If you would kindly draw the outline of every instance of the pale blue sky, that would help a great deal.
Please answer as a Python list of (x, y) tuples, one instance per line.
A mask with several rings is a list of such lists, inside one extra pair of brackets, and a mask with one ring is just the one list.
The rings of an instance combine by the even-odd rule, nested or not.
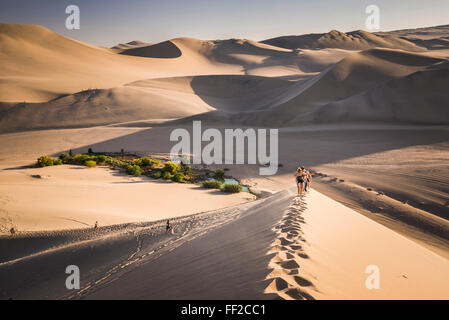
[[(398, 29), (449, 24), (449, 0), (313, 0), (220, 0), (69, 0), (27, 0), (0, 0), (0, 22), (34, 24), (43, 25), (63, 35), (86, 42), (107, 47), (132, 40), (140, 40), (154, 43), (173, 38), (185, 36), (206, 39), (244, 38), (258, 40), (284, 35), (327, 32), (334, 29), (346, 32), (359, 29), (365, 29), (366, 5), (373, 4), (380, 6), (380, 29), (384, 31)], [(65, 7), (70, 4), (79, 5), (81, 13), (81, 29), (68, 31), (65, 27)]]

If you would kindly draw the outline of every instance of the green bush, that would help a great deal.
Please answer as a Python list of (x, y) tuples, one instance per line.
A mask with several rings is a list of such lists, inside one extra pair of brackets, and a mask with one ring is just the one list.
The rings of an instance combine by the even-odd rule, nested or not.
[(220, 189), (222, 185), (222, 182), (218, 180), (207, 180), (203, 182), (201, 186), (205, 188), (211, 188)]
[(166, 162), (162, 170), (164, 173), (167, 172), (173, 175), (180, 170), (180, 166), (179, 165), (172, 162)]
[(81, 154), (77, 154), (72, 158), (72, 162), (73, 164), (84, 165), (85, 162), (89, 160), (94, 160), (88, 155)]
[(217, 180), (224, 180), (224, 174), (225, 174), (224, 170), (220, 169), (216, 169), (214, 175)]
[(85, 163), (86, 166), (90, 168), (95, 167), (97, 163), (95, 161), (91, 160), (87, 160)]
[(162, 175), (160, 170), (154, 170), (150, 173), (150, 177), (155, 178), (153, 179), (157, 179), (161, 178), (161, 174)]
[(53, 165), (62, 165), (63, 163), (64, 162), (60, 159), (53, 159)]
[(128, 168), (126, 167), (130, 164), (129, 163), (123, 160), (115, 159), (117, 158), (107, 157), (106, 161), (104, 162), (109, 165), (110, 165), (115, 168), (115, 167)]
[(156, 161), (150, 158), (146, 157), (142, 157), (135, 160), (135, 164), (140, 166), (143, 167), (152, 167), (160, 162), (158, 161)]
[(42, 156), (38, 158), (37, 162), (37, 166), (42, 167), (51, 166), (55, 165), (62, 164), (62, 161), (59, 159), (54, 159), (50, 157), (44, 156)]
[(175, 182), (181, 183), (184, 182), (184, 178), (185, 178), (183, 173), (179, 172), (178, 172), (173, 176), (172, 180)]
[(239, 184), (235, 183), (225, 183), (222, 188), (222, 191), (229, 193), (238, 193), (242, 191), (242, 187)]
[(107, 159), (108, 158), (104, 155), (100, 155), (96, 156), (96, 159), (97, 163), (105, 163)]
[(162, 178), (165, 180), (171, 180), (174, 176), (174, 175), (167, 171), (166, 171), (162, 173)]
[(74, 156), (72, 149), (70, 149), (69, 152), (69, 156), (72, 157)]
[(185, 166), (184, 165), (183, 171), (184, 169), (184, 174), (187, 175), (191, 175), (192, 171), (191, 170), (191, 166), (189, 165)]
[(70, 163), (71, 159), (71, 157), (67, 154), (65, 153), (63, 153), (59, 155), (59, 158), (62, 162), (63, 163), (65, 164)]
[(126, 170), (127, 174), (136, 176), (137, 177), (141, 175), (141, 171), (139, 166), (137, 165), (128, 165), (126, 168)]

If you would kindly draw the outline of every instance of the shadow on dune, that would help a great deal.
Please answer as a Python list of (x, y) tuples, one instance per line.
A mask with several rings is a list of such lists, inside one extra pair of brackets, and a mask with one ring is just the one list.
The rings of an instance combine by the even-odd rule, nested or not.
[[(387, 126), (377, 125), (376, 127), (367, 125), (365, 129), (362, 125), (343, 124), (332, 126), (321, 125), (307, 126), (297, 132), (287, 129), (280, 129), (279, 139), (283, 146), (279, 148), (279, 163), (287, 164), (292, 161), (294, 166), (299, 158), (306, 166), (314, 166), (341, 161), (347, 159), (376, 153), (419, 145), (428, 145), (449, 141), (449, 132), (440, 127), (433, 128), (417, 126), (413, 127)], [(86, 153), (90, 147), (97, 152), (119, 152), (122, 148), (129, 153), (170, 153), (170, 149), (177, 142), (170, 142), (169, 138), (171, 131), (177, 128), (184, 128), (192, 134), (192, 122), (183, 124), (175, 122), (173, 126), (160, 126), (150, 128), (112, 139), (74, 149), (73, 153)], [(220, 126), (214, 126), (221, 131), (224, 138), (224, 129), (237, 126), (225, 123)], [(202, 121), (202, 130), (213, 127), (216, 123), (210, 123)], [(343, 145), (351, 145), (354, 147), (342, 149)], [(55, 156), (68, 150), (60, 150)], [(305, 149), (309, 150), (306, 154), (301, 151)], [(210, 142), (202, 142), (203, 147)], [(287, 166), (284, 170), (293, 170)], [(373, 143), (378, 141), (382, 143)]]
[(195, 94), (210, 106), (220, 111), (229, 112), (242, 112), (263, 109), (270, 107), (284, 95), (294, 84), (288, 80), (250, 75), (216, 75), (212, 76), (193, 76), (190, 85)]
[(171, 41), (165, 41), (165, 42), (143, 47), (128, 49), (123, 51), (119, 54), (126, 55), (137, 56), (151, 58), (176, 58), (181, 57), (182, 53), (180, 49)]

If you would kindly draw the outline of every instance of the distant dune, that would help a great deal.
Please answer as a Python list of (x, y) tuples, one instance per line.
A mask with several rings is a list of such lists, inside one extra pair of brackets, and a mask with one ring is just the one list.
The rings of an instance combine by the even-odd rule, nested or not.
[(380, 35), (360, 30), (346, 33), (335, 30), (322, 34), (313, 34), (297, 36), (286, 36), (269, 39), (260, 42), (284, 48), (293, 49), (299, 48), (302, 49), (312, 49), (337, 48), (351, 50), (364, 50), (372, 48), (393, 48), (411, 51), (423, 51), (425, 49), (406, 39), (391, 35), (385, 34)]
[(404, 37), (406, 37), (409, 39), (420, 39), (424, 40), (429, 39), (435, 39), (449, 36), (449, 25), (442, 25), (440, 26), (426, 27), (411, 29), (406, 29), (398, 30), (383, 32), (379, 32), (376, 34), (386, 34)]
[(150, 58), (175, 58), (179, 57), (183, 54), (179, 49), (172, 41), (166, 41), (161, 43), (152, 45), (134, 47), (124, 50), (119, 54), (122, 54), (134, 56), (138, 56)]
[[(2, 131), (91, 126), (144, 120), (161, 121), (197, 117), (204, 119), (270, 126), (288, 126), (306, 122), (364, 121), (401, 122), (440, 124), (449, 122), (448, 118), (440, 116), (448, 102), (448, 96), (442, 92), (444, 84), (442, 77), (448, 69), (449, 43), (447, 26), (411, 31), (395, 31), (388, 33), (370, 33), (362, 30), (345, 33), (334, 30), (328, 33), (274, 38), (260, 42), (245, 39), (205, 40), (190, 38), (178, 38), (156, 44), (133, 41), (108, 50), (63, 37), (41, 26), (0, 24), (0, 58), (5, 62), (0, 67), (0, 120)], [(399, 89), (393, 90), (391, 85), (397, 85)], [(419, 89), (415, 81), (421, 81)]]
[(117, 49), (121, 50), (128, 49), (137, 48), (139, 47), (151, 45), (150, 43), (145, 42), (137, 40), (134, 40), (127, 43), (121, 43), (110, 48), (113, 49)]
[(180, 118), (216, 110), (229, 111), (236, 111), (262, 109), (277, 100), (278, 96), (289, 90), (295, 84), (287, 80), (254, 76), (236, 75), (217, 75), (215, 76), (201, 76), (153, 79), (137, 81), (117, 88), (88, 90), (69, 95), (65, 95), (45, 103), (0, 104), (0, 131), (18, 131), (34, 129), (83, 127), (141, 120), (147, 120), (160, 121)]

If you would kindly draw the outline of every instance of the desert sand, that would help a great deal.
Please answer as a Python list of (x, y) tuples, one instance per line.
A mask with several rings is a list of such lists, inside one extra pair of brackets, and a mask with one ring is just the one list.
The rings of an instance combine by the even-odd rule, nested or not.
[[(0, 267), (1, 299), (48, 298), (225, 299), (448, 299), (449, 247), (448, 177), (449, 157), (449, 119), (447, 85), (449, 62), (448, 26), (374, 33), (359, 31), (281, 37), (258, 42), (246, 39), (206, 40), (179, 38), (152, 44), (137, 40), (108, 49), (65, 38), (41, 26), (1, 24), (0, 83)], [(100, 152), (132, 151), (141, 154), (167, 154), (172, 146), (168, 134), (179, 126), (191, 130), (192, 120), (202, 120), (205, 128), (279, 128), (279, 171), (275, 176), (261, 177), (255, 165), (226, 165), (231, 175), (250, 187), (254, 194), (226, 195), (192, 186), (124, 176), (107, 168), (64, 167), (30, 168), (40, 155), (56, 156), (63, 151), (87, 152), (88, 147)], [(295, 197), (293, 172), (301, 164), (316, 171), (311, 192), (302, 197)], [(83, 272), (81, 291), (66, 291), (64, 269), (69, 264), (77, 264)], [(380, 290), (368, 290), (365, 285), (367, 265), (378, 265), (381, 275)], [(174, 222), (174, 234), (166, 234), (163, 227), (168, 217)], [(12, 226), (20, 232), (12, 238), (7, 232)], [(94, 232), (91, 226), (98, 220), (101, 228)]]

